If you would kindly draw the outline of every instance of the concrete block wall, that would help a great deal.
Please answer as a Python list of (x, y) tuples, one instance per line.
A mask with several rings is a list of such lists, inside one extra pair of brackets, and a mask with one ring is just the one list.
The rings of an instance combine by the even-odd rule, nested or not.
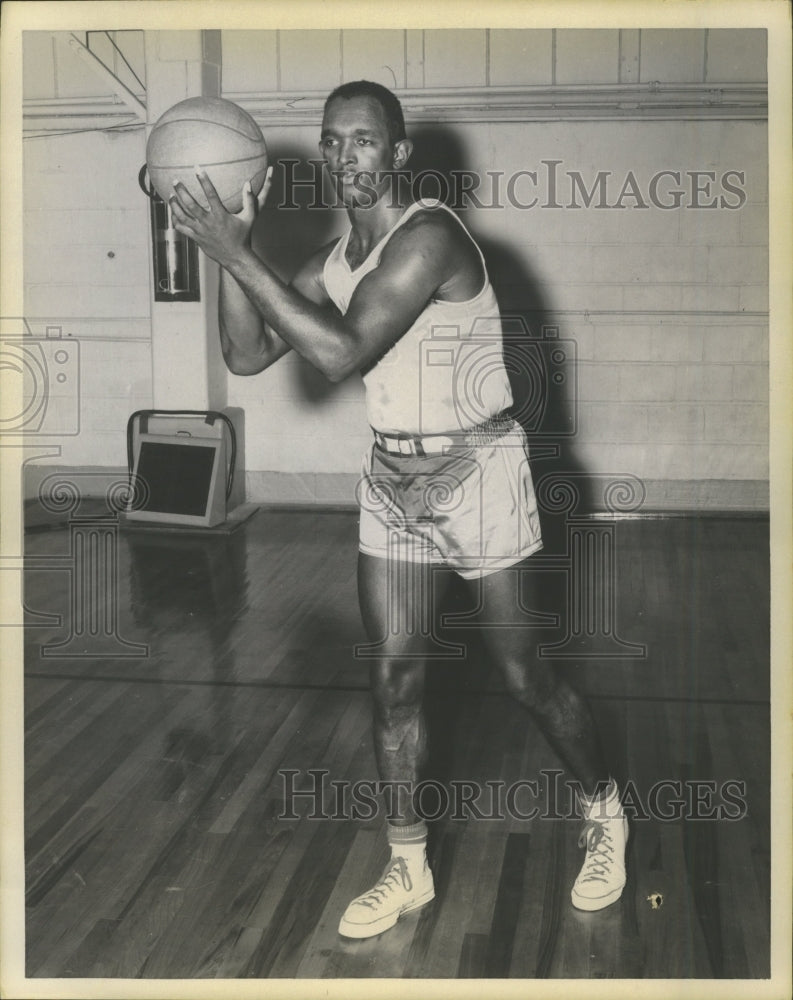
[[(767, 486), (767, 230), (766, 129), (761, 121), (646, 121), (464, 122), (414, 125), (417, 164), (474, 171), (485, 180), (493, 170), (515, 180), (513, 203), (541, 199), (535, 207), (503, 206), (465, 209), (460, 215), (484, 248), (502, 308), (524, 316), (533, 330), (548, 322), (576, 343), (578, 430), (570, 450), (589, 470), (630, 472), (647, 480), (659, 505), (764, 506)], [(31, 138), (24, 143), (26, 311), (37, 334), (54, 322), (82, 340), (83, 431), (61, 442), (64, 462), (99, 466), (124, 464), (123, 428), (129, 411), (151, 405), (151, 336), (147, 207), (135, 179), (144, 154), (143, 130)], [(343, 80), (368, 76), (396, 89), (672, 82), (764, 81), (764, 31), (464, 31), (223, 32), (222, 87), (226, 96), (326, 90)], [(228, 377), (228, 402), (246, 408), (248, 488), (252, 500), (351, 502), (367, 431), (360, 380), (330, 387), (297, 357), (288, 357), (268, 372), (253, 378)], [(257, 244), (287, 279), (307, 251), (344, 230), (343, 212), (265, 212), (256, 235)], [(33, 99), (102, 96), (102, 87), (69, 51), (42, 34), (26, 38), (26, 96)], [(266, 129), (273, 160), (315, 158), (318, 123)], [(684, 205), (671, 211), (652, 203), (647, 188), (660, 169), (681, 171)], [(556, 162), (559, 207), (543, 207), (551, 161)], [(616, 204), (629, 172), (647, 206), (628, 195)], [(582, 203), (604, 171), (604, 194)], [(723, 185), (727, 171), (738, 171), (732, 192)], [(519, 173), (536, 170), (537, 183)]]
[[(503, 181), (499, 198), (483, 186), (478, 195), (485, 207), (460, 212), (486, 253), (503, 312), (523, 316), (536, 336), (542, 324), (557, 325), (561, 337), (574, 339), (577, 349), (578, 431), (570, 447), (580, 465), (595, 470), (630, 472), (648, 482), (649, 502), (661, 507), (689, 503), (692, 481), (709, 481), (710, 493), (698, 491), (696, 503), (722, 507), (753, 507), (767, 502), (767, 195), (764, 124), (753, 122), (611, 123), (421, 126), (416, 156), (441, 152), (447, 162), (485, 178), (497, 170), (505, 179), (527, 169), (535, 170), (539, 183), (514, 188), (519, 202), (527, 204), (538, 194), (540, 203), (531, 208), (507, 207)], [(361, 386), (354, 377), (341, 386), (324, 386), (300, 359), (294, 357), (251, 379), (230, 378), (229, 401), (248, 412), (249, 469), (261, 471), (251, 488), (272, 496), (264, 470), (279, 471), (278, 486), (291, 500), (324, 489), (328, 499), (351, 494), (367, 434)], [(319, 246), (345, 225), (340, 213), (317, 213), (316, 233), (290, 213), (266, 212), (258, 242), (264, 255), (276, 262), (298, 261), (310, 245)], [(681, 172), (682, 206), (671, 211), (653, 204), (647, 189), (660, 167)], [(314, 156), (311, 128), (267, 132), (275, 154), (281, 147)], [(599, 171), (606, 171), (604, 207), (582, 207), (580, 192), (573, 195), (570, 174), (580, 175), (590, 190)], [(646, 208), (630, 197), (614, 207), (629, 172), (633, 174)], [(556, 161), (556, 207), (545, 207), (549, 162)], [(729, 178), (739, 189), (737, 196), (722, 185), (727, 171), (738, 171), (744, 179)]]
[[(338, 385), (331, 384), (292, 351), (272, 367), (259, 375), (247, 377), (228, 375), (228, 404), (244, 408), (246, 415), (246, 452), (249, 497), (265, 501), (305, 503), (317, 502), (352, 503), (361, 456), (371, 435), (365, 416), (362, 380), (354, 375)], [(267, 210), (263, 212), (254, 235), (254, 246), (282, 278), (288, 281), (310, 252), (343, 232), (348, 220), (343, 209), (308, 209), (314, 198), (314, 187), (287, 187), (282, 159), (299, 160), (291, 175), (298, 181), (312, 182), (314, 173), (305, 166), (307, 160), (317, 157), (318, 128), (306, 127), (265, 129), (269, 152), (277, 168)], [(302, 206), (298, 211), (277, 207), (291, 202)]]
[(282, 31), (223, 31), (224, 59), (223, 86), (225, 92), (322, 91), (349, 79), (368, 78), (398, 89), (645, 82), (683, 83), (762, 82), (766, 80), (766, 34), (764, 30), (697, 29), (653, 30), (579, 29), (504, 29), (348, 30)]
[(125, 423), (131, 411), (152, 406), (150, 279), (148, 203), (138, 186), (137, 174), (146, 157), (143, 128), (126, 132), (95, 132), (24, 139), (23, 150), (25, 175), (24, 230), (25, 314), (34, 337), (47, 337), (47, 327), (59, 328), (63, 337), (80, 341), (80, 434), (58, 438), (59, 465), (122, 466), (126, 463)]

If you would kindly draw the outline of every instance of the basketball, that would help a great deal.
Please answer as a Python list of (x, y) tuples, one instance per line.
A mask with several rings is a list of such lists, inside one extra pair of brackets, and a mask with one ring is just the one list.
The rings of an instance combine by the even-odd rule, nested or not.
[(227, 211), (234, 213), (240, 211), (242, 204), (241, 192), (245, 182), (250, 181), (254, 195), (258, 194), (264, 183), (268, 162), (265, 140), (253, 117), (234, 103), (220, 98), (198, 97), (182, 101), (167, 110), (157, 121), (150, 134), (147, 144), (146, 159), (149, 178), (158, 195), (166, 202), (172, 194), (174, 181), (181, 181), (200, 204), (206, 206), (206, 198), (195, 175), (195, 167), (201, 167), (206, 171)]

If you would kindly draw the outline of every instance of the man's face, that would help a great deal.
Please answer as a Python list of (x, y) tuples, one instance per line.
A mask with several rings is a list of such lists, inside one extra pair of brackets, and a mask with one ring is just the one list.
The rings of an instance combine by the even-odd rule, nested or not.
[(388, 189), (390, 182), (387, 172), (392, 170), (400, 163), (399, 143), (395, 146), (391, 142), (384, 113), (378, 101), (371, 97), (335, 98), (326, 109), (319, 148), (333, 178), (339, 195), (346, 206), (367, 206), (372, 204)]

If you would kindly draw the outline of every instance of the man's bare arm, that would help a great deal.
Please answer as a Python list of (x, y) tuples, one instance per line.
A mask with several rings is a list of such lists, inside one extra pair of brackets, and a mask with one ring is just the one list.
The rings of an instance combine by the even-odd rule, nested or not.
[[(291, 345), (282, 339), (274, 329), (265, 323), (259, 310), (254, 306), (237, 281), (225, 268), (221, 268), (219, 300), (219, 322), (221, 347), (226, 365), (232, 373), (239, 375), (258, 374), (291, 350)], [(327, 304), (328, 298), (316, 277), (330, 248), (325, 247), (305, 264), (291, 282), (291, 287), (318, 305)]]
[[(460, 229), (438, 215), (419, 221), (415, 218), (393, 235), (383, 253), (379, 266), (360, 281), (346, 314), (342, 317), (332, 304), (315, 302), (296, 286), (288, 286), (254, 254), (250, 246), (249, 227), (240, 224), (239, 217), (227, 214), (206, 175), (198, 174), (210, 207), (204, 210), (181, 185), (177, 185), (173, 206), (176, 228), (193, 238), (201, 248), (231, 274), (266, 325), (277, 331), (279, 337), (333, 381), (339, 381), (384, 352), (410, 327), (437, 289), (447, 280), (454, 266)], [(259, 349), (267, 353), (268, 347), (259, 339)]]

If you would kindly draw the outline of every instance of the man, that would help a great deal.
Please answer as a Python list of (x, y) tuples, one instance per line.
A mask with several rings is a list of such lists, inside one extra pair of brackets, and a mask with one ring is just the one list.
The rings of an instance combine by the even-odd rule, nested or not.
[[(198, 173), (209, 207), (201, 207), (179, 183), (171, 200), (176, 226), (221, 265), (219, 324), (224, 358), (232, 373), (258, 374), (292, 348), (334, 382), (362, 370), (374, 443), (364, 465), (358, 583), (363, 624), (379, 655), (369, 671), (374, 704), (373, 736), (380, 777), (390, 788), (417, 786), (428, 749), (422, 705), (429, 624), (445, 573), (432, 571), (442, 565), (456, 571), (473, 591), (484, 621), (504, 622), (519, 604), (517, 589), (525, 560), (542, 545), (523, 431), (506, 413), (513, 400), (502, 358), (498, 309), (481, 252), (456, 216), (441, 204), (405, 203), (393, 193), (394, 172), (404, 171), (411, 151), (398, 98), (378, 84), (361, 81), (336, 88), (325, 104), (320, 149), (351, 221), (349, 233), (313, 254), (288, 286), (252, 251), (250, 237), (258, 202), (246, 185), (243, 210), (235, 216), (225, 212), (206, 174)], [(581, 787), (587, 855), (571, 894), (574, 906), (598, 910), (620, 897), (625, 881), (624, 852), (628, 829), (615, 783), (609, 778), (592, 718), (584, 701), (537, 654), (524, 629), (493, 627), (482, 629), (485, 650), (502, 672), (510, 692), (526, 708)], [(376, 935), (435, 896), (426, 856), (426, 827), (409, 795), (389, 799), (388, 835), (392, 856), (379, 883), (350, 903), (340, 923), (340, 933), (357, 939)], [(483, 349), (482, 374), (475, 393), (468, 392), (470, 369)], [(258, 204), (266, 199), (269, 175)]]

